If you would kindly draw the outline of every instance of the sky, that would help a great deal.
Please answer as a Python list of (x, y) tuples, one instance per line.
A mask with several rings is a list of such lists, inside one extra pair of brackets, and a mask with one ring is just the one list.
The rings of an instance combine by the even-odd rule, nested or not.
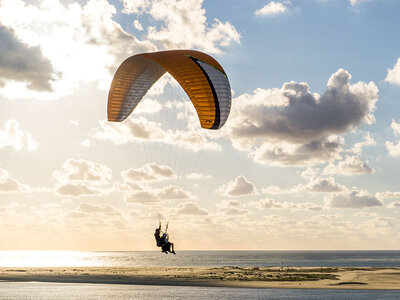
[[(0, 250), (156, 250), (153, 233), (160, 219), (164, 225), (169, 220), (169, 234), (177, 250), (253, 250), (400, 249), (400, 103), (400, 47), (398, 17), (400, 2), (396, 0), (306, 0), (302, 1), (228, 0), (0, 0)], [(152, 87), (129, 118), (121, 123), (111, 123), (106, 120), (108, 91), (115, 71), (126, 58), (136, 54), (168, 49), (195, 49), (212, 55), (224, 68), (229, 78), (233, 96), (230, 116), (222, 129), (213, 131), (201, 129), (193, 105), (178, 83), (167, 73)]]

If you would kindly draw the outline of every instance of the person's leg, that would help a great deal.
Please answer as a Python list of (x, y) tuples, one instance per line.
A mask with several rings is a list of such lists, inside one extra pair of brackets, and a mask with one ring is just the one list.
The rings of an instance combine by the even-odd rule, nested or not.
[(174, 243), (171, 243), (172, 250), (171, 253), (176, 254), (174, 250)]

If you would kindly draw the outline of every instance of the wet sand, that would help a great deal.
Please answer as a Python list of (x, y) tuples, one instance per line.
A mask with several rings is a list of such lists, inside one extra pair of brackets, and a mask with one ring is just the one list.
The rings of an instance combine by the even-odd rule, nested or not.
[(297, 268), (237, 267), (138, 267), (134, 268), (108, 267), (90, 267), (64, 268), (60, 267), (48, 268), (4, 268), (0, 269), (0, 281), (24, 282), (28, 281), (49, 282), (80, 283), (125, 284), (166, 285), (233, 287), (282, 288), (340, 289), (400, 289), (400, 268)]

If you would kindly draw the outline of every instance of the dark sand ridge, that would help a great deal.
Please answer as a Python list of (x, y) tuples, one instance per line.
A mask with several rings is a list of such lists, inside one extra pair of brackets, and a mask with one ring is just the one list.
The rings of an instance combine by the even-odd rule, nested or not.
[(400, 268), (288, 268), (244, 267), (129, 267), (125, 268), (119, 267), (89, 267), (65, 268), (61, 267), (43, 268), (4, 268), (0, 269), (0, 280), (18, 282), (32, 281), (47, 282), (82, 283), (125, 284), (170, 285), (201, 286), (279, 288), (305, 288), (328, 289), (400, 289)]

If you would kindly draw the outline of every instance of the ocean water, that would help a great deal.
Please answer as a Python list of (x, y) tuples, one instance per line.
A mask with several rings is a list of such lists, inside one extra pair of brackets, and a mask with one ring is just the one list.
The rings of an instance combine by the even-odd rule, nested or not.
[(4, 282), (0, 283), (0, 299), (30, 299), (34, 300), (39, 299), (117, 299), (121, 300), (130, 299), (154, 300), (167, 299), (205, 299), (203, 300), (236, 299), (316, 299), (320, 300), (329, 299), (375, 299), (396, 300), (400, 299), (400, 291), (386, 290), (388, 291), (374, 290), (327, 290), (305, 289), (272, 289), (238, 288), (200, 287), (188, 287), (182, 286), (174, 287), (168, 286), (124, 285), (86, 284), (46, 283), (30, 282), (24, 283)]
[[(0, 267), (60, 267), (109, 266), (123, 267), (146, 266), (277, 266), (318, 267), (400, 267), (400, 251), (184, 251), (178, 252), (176, 256), (153, 251), (145, 252), (84, 252), (62, 251), (0, 251)], [(231, 288), (209, 287), (171, 286), (139, 285), (97, 284), (57, 283), (33, 282), (0, 282), (0, 299), (131, 299), (276, 299), (400, 299), (400, 290), (357, 290), (279, 289)]]
[(280, 267), (353, 267), (400, 267), (400, 251), (182, 251), (178, 251), (176, 256), (171, 254), (167, 255), (157, 251), (113, 252), (85, 252), (63, 251), (0, 251), (0, 267), (83, 267), (88, 266), (103, 267), (166, 266), (236, 266), (267, 267), (271, 266)]

